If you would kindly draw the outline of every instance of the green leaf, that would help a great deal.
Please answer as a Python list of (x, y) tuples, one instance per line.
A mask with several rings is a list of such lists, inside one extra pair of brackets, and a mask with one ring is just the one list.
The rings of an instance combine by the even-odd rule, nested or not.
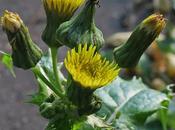
[(111, 126), (107, 125), (102, 118), (98, 117), (94, 115), (91, 115), (87, 117), (87, 121), (86, 122), (92, 126), (94, 128), (111, 128)]
[(31, 97), (31, 99), (27, 102), (40, 106), (45, 100), (46, 99), (48, 98), (51, 92), (50, 91), (52, 90), (48, 90), (50, 89), (46, 86), (48, 85), (45, 85), (43, 81), (41, 79), (37, 78), (39, 89), (37, 93), (30, 95)]
[(82, 122), (78, 122), (74, 124), (72, 130), (95, 130), (91, 125), (84, 121)]
[(50, 120), (48, 125), (46, 129), (44, 130), (71, 130), (71, 122), (70, 124), (69, 119), (65, 118), (63, 119), (57, 118), (57, 116), (54, 117), (56, 118), (54, 118)]
[[(119, 118), (116, 124), (122, 124), (126, 127), (128, 127), (128, 130), (132, 130), (132, 126), (136, 129), (134, 126), (139, 126), (139, 130), (141, 125), (141, 127), (142, 127), (146, 119), (151, 115), (159, 110), (164, 107), (160, 104), (164, 101), (169, 101), (169, 100), (166, 95), (160, 92), (150, 89), (144, 84), (142, 83), (141, 79), (132, 78), (134, 79), (130, 81), (128, 81), (124, 80), (120, 78), (118, 78), (109, 85), (96, 91), (96, 95), (100, 97), (103, 102), (103, 104), (101, 110), (96, 114), (102, 117), (106, 117), (106, 119), (108, 123), (113, 123), (119, 116)], [(122, 130), (124, 129), (120, 129), (118, 130)], [(125, 122), (123, 123), (120, 122)]]
[(127, 116), (125, 115), (121, 115), (119, 119), (116, 120), (114, 125), (116, 126), (116, 130), (143, 130), (143, 128), (141, 128), (140, 124), (136, 122)]
[(4, 52), (0, 51), (1, 57), (0, 58), (0, 62), (1, 60), (2, 64), (4, 64), (11, 73), (13, 76), (14, 77), (16, 77), (14, 71), (13, 67), (13, 63), (11, 55)]
[(78, 119), (79, 120), (73, 119), (68, 117), (63, 114), (62, 117), (59, 115), (57, 115), (49, 121), (49, 123), (46, 129), (47, 130), (85, 130), (83, 129), (88, 130), (95, 130), (91, 125), (86, 122), (86, 118), (83, 117)]
[(112, 130), (112, 127), (107, 125), (103, 120), (98, 117), (97, 117), (94, 115), (86, 116), (88, 117), (83, 116), (78, 118), (79, 119), (75, 118), (69, 118), (67, 115), (66, 117), (63, 113), (62, 118), (60, 114), (57, 115), (49, 121), (49, 123), (46, 130), (104, 130), (102, 129), (108, 130)]
[(89, 115), (91, 116), (86, 116), (88, 117), (83, 120), (80, 120), (75, 123), (74, 122), (73, 129), (71, 130), (103, 130), (103, 129), (107, 130), (111, 130), (113, 127), (110, 126), (105, 123), (101, 118), (94, 115)]
[[(57, 85), (53, 71), (52, 61), (51, 59), (51, 55), (49, 51), (48, 53), (44, 55), (41, 59), (41, 60), (38, 65), (40, 68), (42, 74), (50, 80), (50, 82), (56, 86), (57, 86)], [(63, 85), (66, 81), (66, 80), (60, 70), (61, 70), (63, 64), (62, 63), (58, 63), (59, 76), (62, 83)]]

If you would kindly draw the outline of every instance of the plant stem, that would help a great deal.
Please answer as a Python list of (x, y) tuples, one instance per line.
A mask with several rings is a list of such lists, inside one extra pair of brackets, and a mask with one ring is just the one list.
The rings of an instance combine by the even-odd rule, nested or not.
[(49, 82), (45, 76), (41, 74), (41, 73), (37, 67), (33, 68), (32, 69), (33, 73), (41, 79), (52, 91), (60, 97), (63, 98), (64, 96), (65, 95), (61, 93), (59, 89), (58, 89)]
[(161, 121), (163, 129), (164, 130), (168, 130), (167, 127), (167, 110), (163, 109), (160, 110)]
[(53, 67), (53, 71), (57, 85), (58, 85), (58, 89), (61, 91), (63, 91), (59, 76), (59, 74), (57, 64), (57, 56), (58, 48), (52, 48), (50, 49), (51, 51), (52, 63)]

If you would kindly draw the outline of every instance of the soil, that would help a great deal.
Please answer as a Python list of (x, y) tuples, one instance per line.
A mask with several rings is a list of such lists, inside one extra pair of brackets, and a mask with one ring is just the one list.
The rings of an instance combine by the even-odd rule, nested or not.
[[(37, 107), (33, 105), (26, 103), (28, 96), (26, 96), (32, 93), (37, 91), (37, 86), (33, 76), (30, 71), (24, 71), (20, 69), (15, 68), (16, 78), (13, 78), (11, 74), (6, 70), (2, 64), (0, 64), (0, 130), (43, 130), (47, 124), (47, 121), (40, 116)], [(41, 1), (39, 0), (0, 0), (0, 14), (2, 16), (3, 10), (7, 9), (10, 11), (14, 11), (20, 14), (21, 17), (26, 24), (29, 28), (32, 37), (35, 42), (45, 51), (47, 47), (41, 40), (40, 36), (45, 25), (45, 16)], [(101, 0), (100, 5), (102, 6), (97, 9), (96, 22), (98, 26), (104, 33), (105, 38), (114, 33), (119, 31), (123, 31), (128, 29), (123, 28), (120, 23), (121, 16), (124, 12), (125, 14), (131, 6), (131, 2), (128, 2), (128, 0)], [(3, 33), (1, 28), (0, 33), (0, 50), (3, 50), (10, 53), (10, 48), (5, 34)], [(65, 54), (65, 48), (60, 48), (60, 59), (63, 59)]]

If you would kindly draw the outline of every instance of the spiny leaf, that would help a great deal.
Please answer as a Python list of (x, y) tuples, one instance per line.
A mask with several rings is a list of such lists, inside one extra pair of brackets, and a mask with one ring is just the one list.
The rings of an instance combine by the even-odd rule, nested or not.
[[(164, 94), (155, 90), (149, 89), (146, 85), (142, 83), (141, 79), (138, 79), (134, 78), (133, 80), (129, 81), (124, 80), (120, 78), (118, 78), (109, 85), (96, 91), (96, 95), (100, 97), (103, 102), (102, 109), (96, 114), (102, 117), (106, 117), (107, 123), (111, 123), (115, 122), (118, 117), (119, 117), (118, 123), (126, 121), (124, 124), (128, 125), (126, 124), (127, 121), (130, 125), (136, 122), (138, 127), (138, 123), (142, 126), (147, 118), (154, 113), (163, 108), (164, 107), (160, 104), (164, 101), (169, 101), (168, 97)], [(133, 130), (130, 128), (128, 128), (128, 130)], [(124, 129), (120, 129), (118, 130), (122, 130)], [(125, 118), (127, 119), (122, 119)]]
[(31, 97), (31, 99), (27, 102), (40, 106), (45, 100), (46, 99), (48, 98), (50, 94), (50, 90), (49, 89), (43, 82), (43, 81), (38, 78), (37, 78), (39, 89), (37, 93), (30, 95)]

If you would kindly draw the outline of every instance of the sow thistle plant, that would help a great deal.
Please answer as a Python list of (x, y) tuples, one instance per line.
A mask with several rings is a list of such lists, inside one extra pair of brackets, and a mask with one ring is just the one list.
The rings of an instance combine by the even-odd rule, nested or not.
[[(2, 27), (7, 36), (12, 49), (12, 54), (3, 53), (3, 55), (8, 57), (13, 64), (15, 66), (22, 69), (30, 69), (34, 74), (39, 86), (39, 92), (32, 95), (29, 102), (38, 105), (40, 114), (49, 121), (46, 130), (114, 130), (138, 130), (145, 129), (145, 125), (146, 119), (152, 115), (160, 112), (165, 116), (162, 118), (166, 118), (165, 114), (170, 100), (170, 93), (166, 94), (150, 89), (139, 80), (134, 78), (132, 81), (126, 81), (118, 77), (121, 67), (129, 68), (135, 66), (144, 52), (149, 46), (158, 36), (164, 28), (166, 23), (164, 17), (160, 14), (153, 14), (140, 23), (133, 32), (127, 42), (114, 50), (114, 61), (109, 61), (101, 55), (100, 50), (103, 45), (104, 41), (102, 32), (95, 26), (94, 16), (98, 0), (42, 0), (47, 19), (47, 24), (42, 36), (43, 41), (47, 44), (49, 49), (47, 53), (42, 51), (33, 41), (26, 26), (18, 14), (5, 10), (1, 20)], [(63, 63), (58, 63), (57, 60), (57, 53), (59, 48), (64, 45), (70, 48), (68, 51)], [(73, 16), (74, 12), (84, 3), (84, 7), (77, 16)], [(63, 64), (68, 72), (66, 78), (62, 75), (61, 70)], [(166, 124), (162, 122), (164, 130), (166, 130)], [(10, 63), (8, 63), (10, 69)]]

